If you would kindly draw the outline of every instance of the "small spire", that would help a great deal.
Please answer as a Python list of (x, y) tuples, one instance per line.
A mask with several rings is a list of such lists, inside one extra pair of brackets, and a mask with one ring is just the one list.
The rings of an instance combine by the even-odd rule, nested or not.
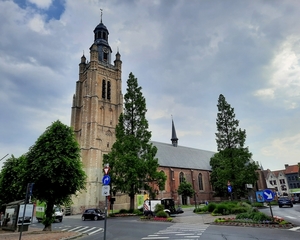
[(102, 24), (102, 21), (103, 9), (100, 9), (101, 13), (101, 18), (100, 19)]
[(178, 143), (178, 139), (176, 133), (175, 127), (173, 119), (173, 117), (171, 114), (172, 120), (172, 139), (171, 137), (172, 145), (175, 147), (177, 147)]

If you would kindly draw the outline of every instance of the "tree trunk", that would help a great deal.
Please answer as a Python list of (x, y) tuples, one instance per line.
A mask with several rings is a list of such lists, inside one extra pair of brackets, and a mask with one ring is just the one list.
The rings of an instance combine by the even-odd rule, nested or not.
[(45, 216), (45, 220), (43, 221), (44, 227), (43, 231), (52, 231), (53, 214), (54, 203), (52, 202), (47, 202), (46, 205)]
[(129, 197), (130, 195), (130, 209), (134, 209), (134, 204), (135, 200), (134, 202), (135, 198), (134, 200), (135, 196), (134, 194), (130, 194)]

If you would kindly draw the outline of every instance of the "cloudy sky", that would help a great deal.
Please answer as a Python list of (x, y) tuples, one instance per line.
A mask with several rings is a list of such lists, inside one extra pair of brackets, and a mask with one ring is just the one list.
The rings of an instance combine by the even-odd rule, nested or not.
[(100, 9), (103, 9), (103, 22), (109, 30), (109, 43), (113, 51), (113, 57), (119, 48), (123, 64), (122, 75), (124, 95), (129, 72), (132, 72), (138, 79), (147, 103), (147, 117), (153, 141), (171, 143), (171, 121), (173, 117), (180, 145), (200, 149), (213, 151), (217, 149), (215, 138), (218, 96), (222, 93), (229, 104), (233, 107), (241, 128), (246, 130), (247, 135), (246, 144), (253, 156), (265, 169), (277, 170), (284, 169), (284, 164), (294, 165), (300, 162), (300, 38), (299, 22), (300, 1), (296, 0), (250, 1), (246, 0), (73, 0), (0, 0), (0, 70), (1, 76), (0, 99), (0, 160), (7, 154), (19, 156), (27, 152), (29, 148), (53, 121), (59, 120), (70, 126), (72, 97), (75, 91), (75, 84), (78, 79), (78, 65), (83, 52), (89, 61), (89, 48), (93, 42), (93, 31), (100, 21)]

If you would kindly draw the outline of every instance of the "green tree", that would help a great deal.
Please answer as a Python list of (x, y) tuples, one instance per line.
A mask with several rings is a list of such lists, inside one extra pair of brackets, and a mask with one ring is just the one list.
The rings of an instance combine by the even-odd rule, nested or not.
[(216, 139), (218, 151), (210, 160), (210, 164), (212, 168), (211, 179), (211, 183), (215, 191), (217, 196), (225, 196), (228, 194), (227, 183), (230, 182), (235, 199), (236, 197), (245, 195), (245, 184), (254, 184), (258, 178), (256, 171), (259, 168), (251, 158), (252, 154), (247, 147), (244, 147), (246, 136), (246, 131), (239, 128), (239, 121), (235, 119), (234, 109), (226, 102), (225, 98), (221, 93), (218, 100), (218, 111), (216, 124), (217, 128)]
[(53, 217), (52, 217), (54, 204), (60, 205), (70, 201), (71, 195), (85, 188), (85, 182), (86, 176), (82, 167), (82, 163), (80, 157), (80, 149), (75, 137), (73, 130), (59, 121), (54, 121), (37, 140), (33, 146), (29, 150), (26, 156), (25, 175), (25, 180), (27, 183), (34, 182), (33, 192), (34, 198), (35, 198), (46, 203), (45, 218), (43, 222), (45, 226), (43, 231), (51, 231), (51, 224), (53, 221)]
[(142, 189), (150, 189), (152, 184), (158, 184), (159, 188), (162, 189), (166, 180), (165, 173), (156, 171), (159, 165), (158, 160), (155, 156), (157, 152), (157, 148), (150, 143), (151, 133), (148, 129), (148, 122), (145, 116), (147, 111), (146, 106), (146, 101), (141, 92), (142, 88), (138, 84), (137, 77), (136, 79), (131, 72), (127, 81), (127, 91), (124, 97), (124, 112), (120, 115), (118, 124), (116, 127), (116, 141), (113, 145), (110, 153), (104, 156), (104, 164), (108, 163), (111, 169), (110, 173), (112, 185), (111, 190), (115, 193), (119, 191), (128, 194), (130, 198), (130, 209), (134, 209), (134, 204), (135, 194), (139, 193)]
[(191, 183), (187, 182), (184, 178), (184, 181), (180, 183), (180, 184), (177, 191), (179, 195), (180, 195), (187, 197), (191, 197), (190, 198), (194, 196), (195, 192), (193, 188)]
[(26, 195), (26, 185), (23, 180), (24, 170), (25, 158), (24, 154), (18, 158), (16, 158), (12, 155), (11, 157), (7, 159), (3, 165), (0, 175), (0, 206), (3, 204), (19, 200), (24, 199)]

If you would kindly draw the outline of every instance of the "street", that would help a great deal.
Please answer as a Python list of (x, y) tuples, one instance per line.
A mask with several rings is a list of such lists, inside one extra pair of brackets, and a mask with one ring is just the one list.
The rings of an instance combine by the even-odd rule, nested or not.
[[(203, 220), (204, 215), (197, 215), (192, 212), (193, 208), (185, 209), (184, 213), (174, 217), (175, 223), (161, 222), (148, 222), (140, 221), (140, 217), (135, 216), (129, 217), (107, 218), (106, 240), (140, 240), (179, 239), (217, 240), (248, 240), (252, 239), (259, 240), (280, 240), (291, 239), (295, 240), (300, 238), (300, 229), (283, 229), (261, 228), (230, 226), (214, 225), (206, 224)], [(74, 215), (72, 216), (65, 216), (62, 223), (56, 223), (52, 224), (52, 230), (69, 231), (77, 231), (85, 234), (79, 239), (90, 240), (104, 240), (104, 220), (94, 221), (82, 221), (80, 215)], [(287, 214), (289, 217), (299, 216), (300, 205), (294, 205), (294, 208), (283, 208), (279, 209), (276, 205), (271, 208), (278, 216)], [(42, 227), (42, 223), (34, 223), (33, 227)], [(269, 207), (261, 210), (268, 214)], [(299, 217), (293, 223), (299, 222)]]

